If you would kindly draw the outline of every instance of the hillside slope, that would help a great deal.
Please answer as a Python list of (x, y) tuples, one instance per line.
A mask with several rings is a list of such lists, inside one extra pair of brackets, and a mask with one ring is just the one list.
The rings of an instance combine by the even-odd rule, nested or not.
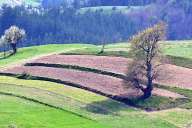
[(0, 2), (0, 6), (2, 6), (4, 4), (11, 6), (17, 6), (26, 5), (35, 6), (39, 6), (41, 4), (41, 0), (1, 0)]
[[(138, 102), (137, 104), (143, 108), (149, 108), (155, 110), (163, 109), (163, 107), (170, 106), (172, 109), (151, 112), (147, 112), (142, 109), (130, 107), (126, 105), (95, 93), (78, 88), (73, 87), (68, 85), (69, 83), (64, 84), (37, 79), (35, 80), (29, 75), (26, 79), (21, 75), (7, 77), (0, 75), (0, 101), (2, 102), (0, 105), (0, 114), (2, 117), (0, 120), (0, 127), (14, 126), (19, 127), (26, 127), (30, 128), (37, 127), (56, 128), (60, 127), (71, 128), (125, 128), (129, 127), (134, 128), (139, 128), (144, 125), (144, 128), (149, 128), (153, 127), (158, 128), (173, 128), (184, 127), (190, 124), (192, 120), (192, 114), (191, 110), (192, 106), (192, 90), (188, 89), (184, 89), (167, 86), (159, 86), (158, 88), (187, 97), (187, 99), (179, 98), (176, 99), (165, 96), (164, 97), (155, 95), (144, 102)], [(18, 65), (30, 61), (31, 63), (33, 59), (43, 55), (44, 57), (50, 54), (62, 53), (69, 57), (73, 56), (70, 54), (77, 54), (84, 58), (83, 54), (93, 54), (97, 55), (101, 48), (101, 46), (86, 44), (54, 44), (56, 45), (33, 46), (34, 47), (23, 48), (19, 49), (17, 55), (9, 57), (0, 61), (0, 65), (1, 67)], [(167, 42), (163, 44), (163, 51), (165, 55), (179, 56), (179, 57), (191, 59), (192, 52), (191, 51), (192, 45), (191, 41), (186, 41), (180, 42), (177, 41), (173, 42)], [(106, 45), (103, 56), (106, 55), (106, 59), (111, 59), (107, 56), (121, 56), (128, 57), (130, 45), (126, 43), (120, 43), (116, 44), (112, 44)], [(99, 81), (95, 76), (102, 76), (102, 78), (109, 78), (105, 75), (95, 72), (90, 72), (94, 70), (81, 71), (71, 67), (68, 69), (52, 67), (41, 67), (52, 69), (71, 72), (75, 73), (80, 72), (88, 74), (94, 74), (95, 77), (89, 77)], [(97, 61), (100, 65), (98, 66), (104, 66), (104, 60), (102, 56), (95, 57), (93, 59), (102, 57), (102, 60)], [(82, 67), (88, 67), (87, 65), (80, 65), (79, 61), (82, 63), (86, 62), (78, 60), (78, 62), (73, 63)], [(56, 63), (61, 62), (58, 57), (54, 57), (54, 60), (50, 63)], [(69, 59), (65, 60), (61, 59), (65, 63), (70, 61)], [(120, 63), (118, 63), (117, 71), (119, 71)], [(50, 70), (45, 74), (52, 74)], [(85, 63), (90, 65), (93, 61)], [(59, 73), (59, 77), (65, 74)], [(79, 80), (86, 77), (78, 77)], [(49, 57), (48, 61), (53, 60)], [(76, 76), (68, 75), (74, 78)], [(74, 79), (72, 82), (77, 83)], [(56, 55), (60, 57), (64, 55)], [(97, 68), (102, 71), (102, 68)], [(89, 67), (90, 69), (96, 67)], [(86, 83), (89, 83), (87, 79)], [(96, 82), (92, 82), (91, 85)]]

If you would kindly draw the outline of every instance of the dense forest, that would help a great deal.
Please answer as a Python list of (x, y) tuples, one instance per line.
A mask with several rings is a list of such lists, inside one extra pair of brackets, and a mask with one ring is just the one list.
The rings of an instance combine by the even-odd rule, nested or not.
[[(43, 5), (43, 7), (36, 7), (38, 8), (19, 6), (21, 7), (16, 7), (2, 6), (0, 14), (0, 34), (2, 35), (4, 31), (12, 25), (16, 25), (26, 30), (27, 34), (26, 41), (21, 45), (37, 45), (51, 43), (95, 43), (93, 44), (104, 43), (126, 41), (135, 33), (160, 21), (164, 21), (168, 24), (167, 37), (169, 40), (192, 39), (192, 3), (188, 0), (174, 0), (175, 2), (167, 0), (146, 0), (131, 0), (127, 4), (125, 0), (93, 0), (84, 2), (76, 0), (72, 1), (70, 7), (64, 2), (58, 3), (53, 6), (53, 2), (51, 5), (51, 1), (47, 0)], [(124, 12), (120, 11), (121, 12), (116, 11), (115, 12), (116, 8), (112, 8), (111, 13), (105, 13), (105, 9), (99, 9), (95, 11), (91, 11), (90, 9), (83, 13), (80, 12), (80, 8), (90, 6), (101, 6), (107, 6), (105, 5), (113, 6), (119, 5), (123, 6), (127, 6), (128, 11)], [(139, 9), (133, 10), (128, 6), (137, 6)], [(51, 6), (47, 3), (50, 2)]]

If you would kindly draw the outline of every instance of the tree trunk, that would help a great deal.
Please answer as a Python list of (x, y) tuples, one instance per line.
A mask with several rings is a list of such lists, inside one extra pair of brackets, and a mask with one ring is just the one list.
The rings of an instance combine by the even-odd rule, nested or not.
[(152, 64), (149, 62), (147, 62), (146, 66), (147, 64), (147, 86), (145, 90), (142, 92), (144, 93), (142, 97), (142, 99), (146, 99), (152, 96), (153, 85), (152, 80), (153, 82), (152, 75)]
[(16, 54), (17, 50), (16, 45), (16, 43), (11, 43), (11, 46), (13, 50), (13, 54)]
[(101, 54), (104, 53), (105, 46), (104, 42), (101, 49), (101, 51), (97, 54)]
[(150, 98), (152, 95), (152, 89), (148, 88), (147, 87), (144, 91), (144, 93), (142, 97), (140, 98), (144, 100)]
[(4, 43), (3, 47), (4, 45), (4, 59), (6, 56), (6, 45)]

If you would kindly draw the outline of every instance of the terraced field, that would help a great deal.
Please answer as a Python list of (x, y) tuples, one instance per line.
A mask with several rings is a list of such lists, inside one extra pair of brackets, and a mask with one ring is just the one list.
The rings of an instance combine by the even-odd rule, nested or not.
[[(97, 56), (93, 56), (83, 55), (85, 56), (79, 55), (52, 55), (50, 56), (45, 57), (35, 60), (34, 62), (30, 62), (34, 65), (36, 64), (34, 63), (46, 64), (53, 64), (68, 65), (84, 67), (101, 70), (102, 73), (103, 69), (105, 71), (120, 74), (126, 74), (127, 70), (128, 63), (132, 62), (131, 61), (131, 59), (129, 59), (121, 57), (115, 57)], [(165, 64), (158, 68), (161, 69), (159, 78), (156, 81), (157, 83), (162, 84), (180, 87), (183, 86), (184, 88), (188, 88), (191, 89), (192, 87), (192, 81), (191, 83), (192, 77), (192, 69), (190, 69), (173, 65), (167, 64)], [(52, 67), (57, 67), (57, 65), (53, 65)]]
[(121, 57), (116, 57), (104, 56), (86, 55), (61, 55), (55, 54), (57, 55), (52, 55), (43, 57), (29, 63), (36, 63), (53, 64), (70, 65), (78, 66), (101, 70), (118, 73), (122, 73), (120, 74), (126, 73), (129, 60), (130, 61), (132, 60), (130, 59), (129, 59)]
[[(132, 60), (125, 58), (129, 56), (128, 50), (130, 46), (124, 43), (115, 45), (107, 45), (104, 54), (97, 56), (101, 46), (87, 45), (53, 45), (53, 48), (48, 46), (43, 46), (32, 48), (27, 48), (19, 50), (18, 54), (10, 58), (2, 59), (0, 65), (4, 67), (0, 71), (7, 74), (10, 77), (1, 75), (0, 80), (0, 107), (0, 114), (3, 118), (0, 119), (0, 127), (32, 127), (45, 127), (88, 128), (139, 128), (143, 125), (143, 128), (184, 128), (190, 126), (192, 121), (192, 110), (191, 69), (168, 64), (163, 67), (166, 71), (163, 75), (169, 75), (169, 80), (160, 78), (156, 82), (162, 85), (155, 85), (154, 95), (148, 100), (141, 102), (135, 101), (134, 108), (122, 103), (112, 99), (117, 96), (123, 97), (135, 94), (135, 90), (123, 87), (123, 79), (127, 69), (127, 64)], [(165, 45), (164, 49), (167, 55), (173, 55), (178, 44)], [(179, 56), (180, 57), (190, 58), (190, 49), (189, 44), (182, 48), (186, 53)], [(70, 55), (72, 54), (80, 54), (78, 55)], [(8, 66), (3, 66), (8, 63)]]
[[(106, 95), (110, 95), (115, 96), (117, 95), (122, 97), (130, 95), (138, 94), (138, 92), (123, 87), (124, 81), (121, 79), (110, 76), (99, 74), (94, 73), (90, 72), (80, 71), (70, 70), (62, 68), (46, 67), (41, 66), (29, 67), (22, 66), (20, 67), (15, 67), (4, 71), (4, 72), (18, 74), (26, 73), (35, 76), (50, 78), (57, 79), (64, 81), (67, 83), (69, 82), (74, 84), (74, 86), (75, 86), (89, 90)], [(128, 62), (126, 58), (114, 57), (107, 57), (101, 56), (103, 57), (91, 56), (70, 56), (58, 55), (54, 55), (52, 56), (44, 57), (33, 62), (33, 64), (38, 63), (44, 63), (55, 64), (53, 60), (57, 60), (56, 64), (64, 64), (64, 62), (66, 62), (65, 64), (70, 65), (74, 65), (78, 66), (94, 68), (94, 67), (102, 71), (103, 69), (110, 72), (113, 71), (119, 72), (123, 74), (124, 73), (119, 71), (126, 71), (127, 64)], [(154, 91), (154, 94), (161, 95), (163, 94), (160, 89)], [(179, 95), (174, 94), (170, 92), (169, 96), (175, 97), (179, 97)], [(116, 64), (120, 64), (120, 68), (117, 68)]]

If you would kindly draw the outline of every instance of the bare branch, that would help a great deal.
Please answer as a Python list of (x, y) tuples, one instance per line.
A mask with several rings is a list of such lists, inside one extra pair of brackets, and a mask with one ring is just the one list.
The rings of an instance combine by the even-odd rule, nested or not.
[[(158, 41), (162, 40), (164, 36), (165, 30), (164, 24), (160, 23), (161, 24), (158, 24), (153, 27), (147, 29), (135, 36), (134, 37), (131, 42), (131, 51), (133, 51), (134, 55), (134, 60), (131, 67), (129, 67), (131, 71), (128, 72), (129, 78), (129, 80), (133, 86), (143, 91), (144, 95), (144, 98), (147, 98), (151, 96), (151, 92), (153, 89), (153, 80), (157, 78), (158, 76), (158, 67), (163, 64), (160, 64), (162, 63), (156, 65), (156, 58), (158, 58), (160, 53), (158, 42)], [(144, 86), (141, 84), (140, 80), (144, 80), (146, 81), (146, 85)]]

